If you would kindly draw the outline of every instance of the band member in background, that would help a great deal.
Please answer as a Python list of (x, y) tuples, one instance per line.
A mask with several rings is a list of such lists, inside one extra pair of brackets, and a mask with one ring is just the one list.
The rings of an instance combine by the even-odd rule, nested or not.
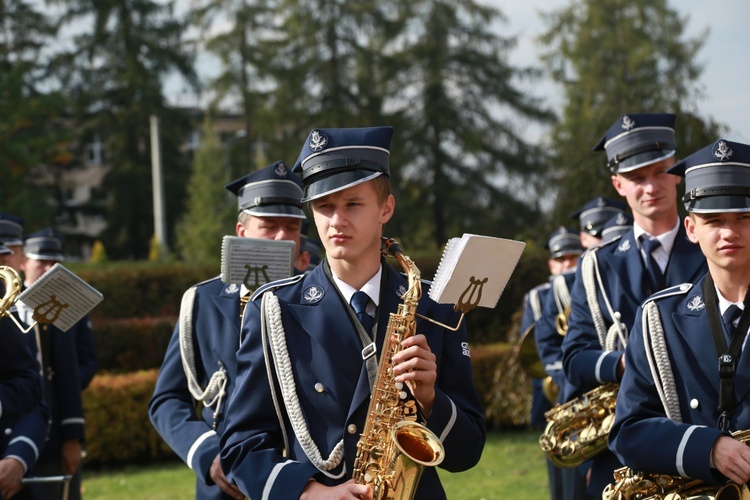
[[(522, 332), (526, 332), (534, 325), (526, 335), (534, 335), (535, 343), (543, 367), (553, 384), (546, 382), (549, 391), (553, 388), (559, 390), (565, 387), (562, 367), (560, 345), (562, 338), (555, 328), (556, 318), (562, 311), (557, 309), (560, 304), (560, 293), (569, 294), (565, 277), (562, 282), (557, 281), (559, 276), (567, 276), (574, 277), (575, 269), (578, 259), (583, 250), (579, 234), (562, 226), (552, 234), (547, 242), (546, 247), (550, 252), (550, 257), (547, 263), (550, 273), (549, 281), (532, 289), (524, 298), (524, 313), (522, 321)], [(558, 400), (550, 401), (543, 388), (543, 380), (535, 377), (534, 382), (535, 387), (532, 403), (532, 425), (543, 430), (546, 426), (545, 414)], [(553, 500), (573, 498), (565, 495), (566, 485), (565, 471), (555, 466), (547, 459), (548, 482), (550, 489), (550, 495)], [(559, 288), (559, 284), (565, 284), (564, 291)], [(554, 288), (553, 283), (558, 283), (558, 287)], [(549, 325), (546, 332), (544, 325)], [(543, 331), (539, 333), (540, 326)]]
[[(35, 466), (29, 470), (28, 476), (50, 476), (73, 475), (69, 484), (53, 483), (33, 483), (23, 489), (19, 496), (23, 498), (50, 499), (66, 497), (72, 499), (80, 498), (80, 468), (85, 437), (85, 423), (81, 393), (85, 384), (92, 379), (96, 370), (96, 360), (90, 321), (87, 316), (65, 333), (51, 324), (38, 324), (26, 335), (36, 353), (44, 381), (45, 401), (51, 413), (50, 428), (48, 440)], [(47, 228), (27, 236), (24, 242), (25, 261), (22, 265), (26, 287), (30, 286), (55, 264), (64, 260), (62, 236), (56, 231)], [(24, 323), (30, 325), (34, 323), (32, 310), (18, 302), (18, 315)]]
[(750, 429), (750, 355), (745, 353), (750, 319), (748, 288), (750, 284), (750, 145), (720, 140), (686, 158), (668, 171), (685, 179), (685, 207), (689, 214), (684, 223), (688, 238), (699, 245), (707, 260), (709, 272), (699, 280), (668, 288), (650, 297), (639, 310), (626, 351), (626, 367), (616, 404), (616, 419), (609, 437), (610, 447), (626, 465), (642, 471), (694, 478), (719, 485), (729, 480), (741, 485), (750, 480), (750, 446), (728, 436), (730, 432)]
[[(677, 185), (680, 179), (665, 172), (675, 163), (674, 114), (633, 114), (620, 116), (594, 149), (606, 151), (613, 187), (626, 200), (634, 219), (633, 229), (612, 242), (594, 247), (586, 253), (579, 264), (571, 296), (572, 303), (567, 333), (562, 342), (564, 371), (567, 379), (578, 391), (570, 397), (576, 397), (607, 382), (619, 382), (625, 369), (623, 351), (639, 305), (651, 294), (666, 287), (696, 279), (706, 271), (705, 259), (697, 246), (688, 239), (677, 211)], [(621, 465), (613, 454), (606, 450), (593, 457), (588, 490), (589, 495), (599, 498), (605, 486), (611, 482), (613, 471)]]
[(579, 221), (580, 231), (580, 238), (582, 246), (586, 249), (599, 244), (602, 240), (602, 232), (607, 221), (618, 214), (626, 213), (627, 207), (623, 202), (599, 196), (593, 199), (571, 215), (571, 218)]
[[(176, 326), (161, 368), (154, 393), (149, 404), (149, 416), (154, 426), (165, 441), (196, 474), (196, 499), (240, 498), (244, 496), (236, 486), (227, 480), (219, 464), (219, 440), (225, 429), (226, 399), (236, 383), (236, 353), (240, 341), (241, 297), (249, 293), (244, 285), (224, 284), (219, 276), (194, 286), (195, 297), (193, 309), (181, 308), (181, 319)], [(238, 198), (238, 219), (235, 229), (236, 235), (244, 237), (295, 241), (298, 255), (295, 267), (298, 271), (305, 271), (310, 254), (301, 251), (300, 238), (302, 225), (306, 217), (301, 207), (302, 187), (298, 178), (280, 161), (229, 183), (226, 188)], [(182, 320), (189, 321), (192, 335), (184, 330), (181, 338), (180, 325)], [(188, 353), (184, 340), (188, 334), (192, 350)], [(196, 413), (196, 400), (201, 414)]]
[[(229, 402), (227, 428), (222, 437), (221, 461), (227, 475), (249, 498), (372, 498), (371, 488), (352, 481), (358, 440), (368, 417), (371, 369), (377, 371), (377, 353), (381, 351), (390, 314), (396, 312), (408, 281), (381, 258), (381, 235), (396, 206), (390, 190), (389, 161), (392, 127), (351, 129), (313, 129), (294, 168), (301, 174), (305, 191), (303, 200), (311, 210), (327, 257), (309, 274), (270, 284), (256, 292), (246, 308), (238, 359), (238, 380)], [(413, 397), (420, 420), (442, 440), (446, 456), (440, 467), (455, 472), (473, 467), (480, 459), (486, 435), (483, 413), (473, 385), (466, 327), (453, 332), (419, 318), (415, 334), (402, 342), (402, 350), (393, 356), (393, 372)], [(425, 288), (416, 312), (445, 324), (456, 325), (459, 316), (450, 305), (438, 305), (428, 297)], [(446, 498), (435, 468), (426, 467), (416, 492), (416, 499)], [(266, 364), (287, 359), (292, 372), (277, 378)], [(285, 340), (285, 346), (265, 355), (266, 332), (275, 341)], [(274, 323), (272, 331), (266, 331), (264, 318)]]

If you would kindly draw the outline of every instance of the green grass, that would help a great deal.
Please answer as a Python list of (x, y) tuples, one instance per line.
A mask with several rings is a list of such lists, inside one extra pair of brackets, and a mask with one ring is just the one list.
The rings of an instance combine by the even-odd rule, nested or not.
[[(440, 476), (450, 499), (485, 500), (508, 498), (520, 498), (532, 500), (549, 498), (544, 457), (538, 446), (538, 431), (500, 432), (490, 434), (480, 463), (470, 471), (454, 474), (439, 469)], [(144, 500), (170, 500), (194, 498), (194, 473), (181, 463), (144, 467), (129, 467), (115, 471), (84, 472), (83, 488), (86, 500), (126, 498)]]

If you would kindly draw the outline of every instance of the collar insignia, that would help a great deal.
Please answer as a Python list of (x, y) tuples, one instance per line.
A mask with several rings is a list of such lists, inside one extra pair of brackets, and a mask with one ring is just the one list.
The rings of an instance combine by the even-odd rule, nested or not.
[(394, 288), (394, 291), (399, 298), (403, 297), (406, 294), (407, 290), (406, 286), (402, 284), (399, 285)]
[(311, 285), (303, 292), (302, 299), (309, 304), (317, 303), (323, 298), (324, 294), (322, 290), (316, 285)]
[(620, 252), (624, 252), (628, 251), (631, 247), (630, 242), (630, 240), (626, 239), (619, 245), (618, 250)]
[(309, 143), (310, 149), (314, 152), (318, 152), (325, 148), (328, 142), (328, 140), (324, 133), (317, 130), (313, 130), (311, 134), (310, 145)]
[(718, 142), (714, 148), (713, 154), (715, 158), (716, 158), (720, 161), (728, 160), (732, 157), (733, 153), (732, 149), (728, 147), (727, 142), (722, 140)]
[(705, 307), (705, 303), (704, 303), (702, 298), (700, 295), (696, 295), (688, 302), (687, 307), (690, 311), (698, 311), (704, 308)]
[(238, 293), (238, 292), (240, 288), (237, 284), (233, 283), (224, 288), (224, 293), (227, 294), (233, 294)]
[(635, 123), (629, 116), (625, 115), (622, 120), (622, 125), (621, 125), (624, 130), (628, 131), (634, 128), (635, 124)]

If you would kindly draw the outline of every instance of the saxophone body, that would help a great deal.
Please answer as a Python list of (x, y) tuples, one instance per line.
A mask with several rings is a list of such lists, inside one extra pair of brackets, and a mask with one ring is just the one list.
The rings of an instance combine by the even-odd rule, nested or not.
[(539, 440), (540, 447), (554, 465), (564, 468), (576, 467), (597, 454), (607, 447), (607, 438), (615, 417), (615, 406), (619, 384), (609, 383), (598, 387), (578, 398), (553, 408), (546, 413), (547, 425)]
[(421, 295), (420, 273), (413, 261), (403, 254), (394, 239), (384, 240), (386, 250), (399, 261), (408, 277), (408, 289), (396, 313), (390, 315), (364, 428), (358, 444), (353, 473), (354, 482), (368, 485), (373, 489), (374, 499), (412, 499), (425, 466), (437, 466), (445, 458), (442, 444), (435, 434), (424, 426), (416, 422), (417, 414), (416, 401), (406, 399), (407, 394), (402, 384), (396, 382), (392, 369), (392, 357), (401, 350), (401, 342), (416, 333), (416, 308)]
[[(747, 485), (739, 485), (731, 482), (720, 486), (708, 484), (700, 480), (665, 474), (651, 474), (635, 471), (627, 467), (623, 467), (614, 471), (615, 483), (609, 485), (605, 488), (602, 496), (603, 500), (750, 500), (750, 492)], [(734, 438), (747, 444), (750, 442), (750, 430), (743, 430), (731, 434)]]

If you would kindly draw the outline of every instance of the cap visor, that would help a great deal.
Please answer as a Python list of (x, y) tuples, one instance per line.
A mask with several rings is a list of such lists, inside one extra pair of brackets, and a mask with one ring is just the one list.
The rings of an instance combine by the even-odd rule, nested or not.
[(305, 186), (305, 192), (301, 202), (308, 202), (343, 190), (368, 181), (377, 177), (383, 174), (382, 172), (374, 172), (370, 170), (352, 170), (334, 174), (316, 179), (311, 183)]

